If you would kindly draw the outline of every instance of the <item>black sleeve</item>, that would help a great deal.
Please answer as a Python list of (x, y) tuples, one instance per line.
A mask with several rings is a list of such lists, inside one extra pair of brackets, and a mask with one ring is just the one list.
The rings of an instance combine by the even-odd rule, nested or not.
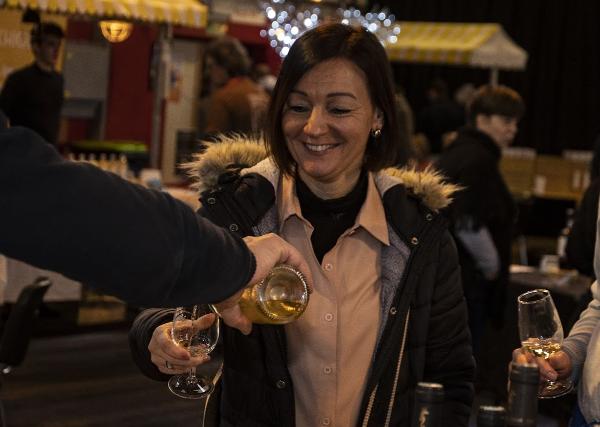
[(59, 272), (70, 278), (83, 282), (102, 292), (115, 295), (136, 305), (170, 307), (188, 304), (218, 302), (232, 295), (249, 281), (255, 270), (255, 259), (241, 239), (199, 217), (186, 205), (163, 192), (146, 189), (90, 165), (66, 161), (54, 149), (31, 130), (16, 127), (0, 131), (0, 253), (42, 268)]
[(567, 261), (569, 265), (575, 268), (581, 273), (591, 277), (595, 277), (593, 264), (594, 256), (596, 232), (596, 226), (598, 215), (598, 206), (600, 195), (600, 178), (596, 178), (590, 185), (586, 191), (580, 205), (575, 214), (574, 221), (567, 241), (566, 252)]
[(493, 198), (497, 196), (490, 193), (491, 183), (495, 181), (492, 165), (483, 158), (478, 162), (472, 162), (466, 167), (462, 168), (459, 175), (453, 181), (463, 188), (453, 194), (453, 201), (449, 208), (452, 216), (452, 222), (457, 229), (479, 229), (481, 225), (486, 223), (486, 219), (489, 213), (488, 211), (494, 203)]
[(444, 413), (445, 425), (452, 426), (467, 426), (474, 394), (474, 386), (475, 363), (472, 353), (470, 332), (468, 326), (466, 305), (461, 284), (461, 277), (456, 248), (451, 236), (446, 232), (441, 243), (439, 257), (439, 265), (436, 281), (436, 286), (432, 297), (429, 330), (428, 334), (424, 378), (428, 381), (444, 384), (445, 394)]
[(129, 342), (133, 360), (143, 374), (152, 379), (164, 381), (169, 379), (172, 376), (161, 373), (155, 365), (150, 361), (150, 353), (148, 349), (148, 345), (155, 329), (162, 324), (172, 321), (174, 309), (148, 309), (139, 314), (134, 321), (129, 333)]

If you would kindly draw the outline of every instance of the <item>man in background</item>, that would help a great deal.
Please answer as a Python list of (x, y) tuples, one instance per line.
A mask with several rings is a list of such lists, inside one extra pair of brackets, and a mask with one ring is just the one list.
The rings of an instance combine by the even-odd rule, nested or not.
[(30, 42), (34, 59), (33, 63), (8, 75), (0, 95), (0, 108), (8, 117), (12, 126), (20, 126), (27, 127), (37, 132), (47, 141), (54, 145), (57, 144), (60, 121), (60, 114), (63, 102), (64, 81), (62, 75), (55, 69), (57, 60), (64, 34), (60, 26), (51, 22), (42, 22), (35, 25), (32, 30)]
[(215, 135), (219, 133), (238, 133), (251, 134), (259, 131), (262, 127), (269, 99), (267, 92), (250, 78), (251, 60), (245, 47), (237, 39), (227, 36), (212, 41), (208, 46), (206, 52), (206, 67), (209, 74), (210, 84), (213, 88), (207, 108), (207, 122), (204, 132), (209, 135)]

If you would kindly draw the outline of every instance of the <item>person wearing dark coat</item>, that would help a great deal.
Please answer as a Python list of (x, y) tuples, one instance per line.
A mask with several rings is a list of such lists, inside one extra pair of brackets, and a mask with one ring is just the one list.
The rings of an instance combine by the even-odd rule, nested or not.
[(64, 35), (63, 30), (56, 24), (49, 21), (35, 24), (31, 31), (30, 44), (35, 59), (32, 64), (14, 71), (8, 75), (0, 93), (0, 107), (8, 117), (12, 126), (21, 126), (30, 128), (40, 134), (47, 142), (56, 145), (58, 141), (61, 109), (63, 104), (64, 80), (62, 74), (56, 71), (56, 63)]
[[(101, 292), (118, 296), (130, 303), (142, 306), (176, 306), (199, 302), (220, 302), (238, 294), (241, 288), (264, 277), (270, 268), (281, 261), (295, 264), (310, 277), (310, 273), (296, 250), (277, 236), (271, 235), (262, 240), (242, 239), (215, 226), (197, 215), (186, 205), (167, 194), (127, 182), (116, 175), (87, 164), (67, 161), (50, 145), (34, 132), (26, 128), (15, 127), (0, 129), (0, 253), (45, 269), (56, 271), (74, 280), (81, 281)], [(228, 319), (235, 326), (240, 319)]]
[[(223, 366), (219, 389), (210, 396), (219, 409), (215, 425), (259, 427), (366, 426), (409, 426), (418, 381), (442, 383), (446, 393), (442, 409), (446, 426), (467, 427), (472, 404), (474, 367), (456, 248), (440, 209), (447, 205), (455, 186), (441, 183), (439, 175), (389, 167), (406, 163), (405, 147), (400, 142), (391, 68), (381, 43), (369, 31), (340, 24), (325, 24), (303, 34), (293, 45), (285, 59), (273, 94), (264, 143), (224, 138), (208, 147), (190, 167), (202, 200), (201, 215), (241, 235), (258, 235), (275, 231), (300, 250), (310, 265), (315, 285), (305, 312), (295, 321), (286, 325), (253, 325), (247, 336), (223, 327)], [(204, 362), (203, 357), (192, 357), (170, 339), (172, 311), (156, 309), (141, 313), (129, 333), (134, 359), (146, 376), (162, 380)]]
[(452, 224), (452, 228), (459, 250), (464, 290), (470, 315), (469, 320), (475, 353), (477, 357), (487, 318), (491, 318), (496, 327), (502, 323), (503, 303), (506, 288), (508, 284), (511, 253), (512, 231), (516, 216), (515, 204), (499, 169), (501, 149), (511, 144), (517, 131), (517, 123), (524, 111), (524, 105), (520, 96), (513, 90), (503, 86), (484, 86), (479, 88), (468, 107), (469, 124), (458, 131), (457, 137), (440, 156), (437, 166), (448, 181), (463, 187), (457, 194), (447, 212)]

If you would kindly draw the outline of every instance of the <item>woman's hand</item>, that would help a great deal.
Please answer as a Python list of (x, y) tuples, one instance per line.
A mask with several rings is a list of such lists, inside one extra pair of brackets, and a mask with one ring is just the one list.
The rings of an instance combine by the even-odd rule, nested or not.
[(540, 381), (552, 381), (569, 377), (572, 371), (572, 363), (568, 354), (563, 351), (559, 351), (552, 354), (547, 360), (541, 357), (536, 357), (529, 352), (521, 348), (513, 350), (513, 361), (519, 363), (534, 363), (538, 365), (540, 373)]
[[(187, 350), (175, 344), (171, 338), (172, 321), (159, 326), (155, 329), (151, 338), (148, 348), (151, 354), (151, 361), (162, 373), (170, 375), (180, 374), (188, 372), (190, 368), (203, 364), (210, 360), (211, 357), (202, 355), (196, 357), (192, 357)], [(215, 315), (207, 315), (202, 318), (206, 317), (208, 327), (214, 320)]]

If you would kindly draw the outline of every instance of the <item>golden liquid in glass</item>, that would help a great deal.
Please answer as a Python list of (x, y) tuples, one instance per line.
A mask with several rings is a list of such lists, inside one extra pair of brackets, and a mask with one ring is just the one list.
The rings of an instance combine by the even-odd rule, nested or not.
[(553, 340), (542, 340), (533, 338), (522, 342), (523, 347), (528, 351), (537, 357), (542, 357), (547, 360), (552, 354), (561, 350), (561, 344)]
[[(254, 323), (265, 324), (284, 324), (289, 323), (297, 319), (305, 310), (308, 300), (308, 296), (303, 300), (293, 300), (271, 296), (270, 298), (263, 296), (262, 302), (258, 294), (263, 283), (245, 289), (239, 302), (241, 310), (248, 319)], [(286, 282), (286, 280), (290, 280), (289, 272), (282, 272), (288, 276), (283, 276), (271, 278), (277, 286), (298, 286), (298, 283)], [(284, 295), (283, 293), (278, 295)]]

